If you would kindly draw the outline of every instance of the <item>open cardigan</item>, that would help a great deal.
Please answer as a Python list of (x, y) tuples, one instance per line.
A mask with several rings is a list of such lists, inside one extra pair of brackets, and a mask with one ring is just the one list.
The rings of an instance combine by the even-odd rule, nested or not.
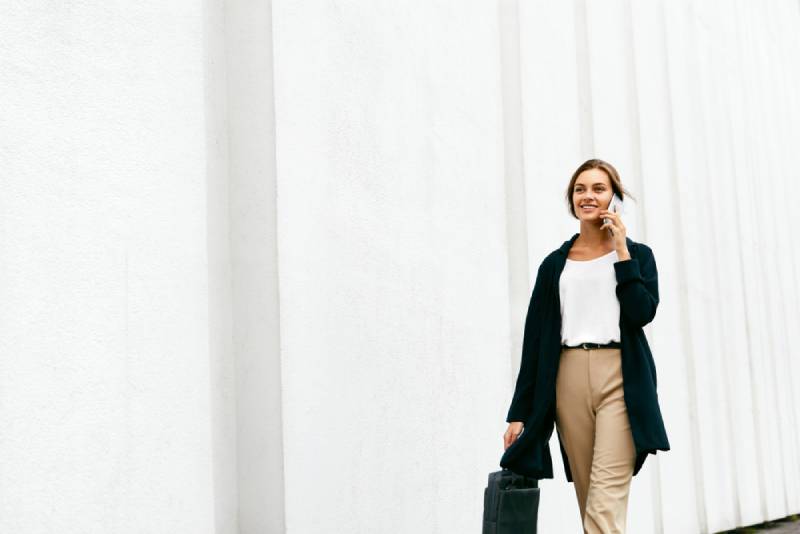
[[(554, 427), (556, 380), (561, 350), (561, 322), (559, 282), (569, 251), (580, 233), (576, 233), (545, 258), (539, 267), (525, 322), (520, 370), (506, 422), (524, 421), (523, 431), (502, 456), (500, 466), (520, 474), (536, 478), (553, 478), (552, 461), (548, 444)], [(620, 304), (619, 320), (624, 398), (636, 451), (634, 476), (639, 472), (648, 454), (655, 455), (657, 450), (668, 451), (670, 447), (658, 402), (656, 367), (642, 327), (654, 319), (659, 300), (656, 263), (651, 248), (625, 237), (631, 259), (615, 262), (616, 294)], [(557, 433), (567, 482), (573, 481), (561, 436)]]

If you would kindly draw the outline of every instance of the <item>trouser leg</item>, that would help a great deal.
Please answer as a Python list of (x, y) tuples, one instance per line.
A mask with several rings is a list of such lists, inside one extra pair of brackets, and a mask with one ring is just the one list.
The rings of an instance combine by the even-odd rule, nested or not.
[(582, 521), (585, 515), (585, 506), (589, 489), (595, 438), (595, 416), (592, 404), (592, 396), (589, 377), (589, 352), (582, 349), (562, 349), (556, 381), (556, 404), (555, 423), (567, 456)]
[(593, 458), (585, 508), (584, 531), (588, 534), (621, 534), (625, 533), (628, 499), (635, 459), (635, 449), (624, 399), (623, 380), (621, 369), (621, 351), (617, 348), (589, 350), (591, 387), (595, 412), (595, 428)]

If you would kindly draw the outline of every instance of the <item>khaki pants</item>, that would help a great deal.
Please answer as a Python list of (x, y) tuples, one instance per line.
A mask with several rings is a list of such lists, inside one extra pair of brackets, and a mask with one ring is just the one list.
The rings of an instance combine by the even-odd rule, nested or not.
[(623, 534), (625, 530), (629, 490), (635, 463), (635, 449), (623, 396), (623, 379), (621, 369), (621, 348), (584, 349), (580, 348), (562, 348), (556, 383), (556, 409), (555, 422), (567, 456), (579, 506), (584, 534)]

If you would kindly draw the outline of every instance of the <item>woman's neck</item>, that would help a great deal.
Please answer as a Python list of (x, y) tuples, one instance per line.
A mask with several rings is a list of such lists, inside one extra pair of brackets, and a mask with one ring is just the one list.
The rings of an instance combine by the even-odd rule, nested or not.
[(589, 222), (581, 222), (580, 230), (580, 234), (576, 241), (580, 246), (591, 249), (606, 249), (613, 246), (613, 238), (607, 229), (600, 229), (600, 226)]

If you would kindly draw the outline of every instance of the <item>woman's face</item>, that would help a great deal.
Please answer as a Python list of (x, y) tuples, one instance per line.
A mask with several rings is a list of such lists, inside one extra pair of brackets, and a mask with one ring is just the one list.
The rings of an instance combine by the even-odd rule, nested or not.
[[(589, 169), (582, 172), (578, 177), (574, 185), (572, 198), (574, 211), (581, 221), (602, 222), (602, 218), (598, 215), (601, 209), (608, 209), (613, 195), (610, 179), (606, 173), (601, 169)], [(587, 208), (583, 207), (584, 205), (593, 206)]]

